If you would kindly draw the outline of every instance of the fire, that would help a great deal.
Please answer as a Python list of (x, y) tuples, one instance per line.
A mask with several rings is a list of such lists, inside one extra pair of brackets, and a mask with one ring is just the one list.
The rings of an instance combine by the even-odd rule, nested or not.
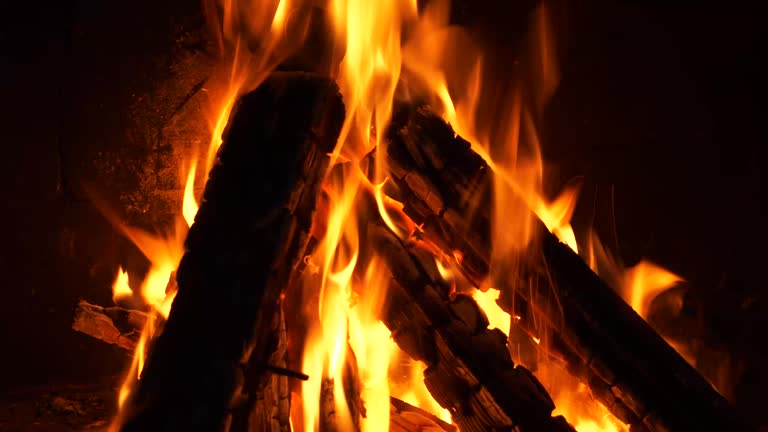
[(641, 261), (640, 263), (626, 270), (623, 291), (624, 297), (628, 304), (640, 315), (646, 319), (650, 303), (658, 294), (667, 289), (682, 281), (682, 278), (661, 267), (647, 261)]
[(194, 160), (189, 169), (185, 185), (182, 209), (182, 214), (187, 225), (187, 226), (191, 226), (197, 213), (199, 206), (194, 195), (194, 183), (197, 163)]
[(508, 336), (512, 317), (506, 312), (501, 309), (496, 302), (501, 292), (492, 288), (487, 291), (483, 292), (479, 290), (475, 290), (472, 295), (476, 302), (486, 314), (490, 323), (489, 328), (497, 328), (502, 331)]
[[(485, 65), (482, 53), (464, 31), (449, 26), (449, 2), (434, 0), (419, 14), (416, 0), (329, 0), (330, 19), (337, 44), (344, 47), (341, 62), (332, 70), (344, 98), (347, 113), (324, 186), (329, 205), (322, 239), (308, 261), (317, 272), (307, 271), (302, 283), (317, 298), (308, 320), (311, 324), (305, 339), (301, 368), (310, 378), (301, 385), (300, 410), (292, 410), (291, 426), (306, 432), (317, 430), (331, 410), (337, 430), (388, 431), (391, 395), (449, 420), (451, 415), (432, 398), (422, 380), (425, 365), (406, 358), (393, 341), (389, 331), (380, 320), (391, 275), (380, 256), (363, 254), (360, 195), (372, 190), (380, 218), (403, 239), (412, 233), (395, 223), (390, 211), (398, 205), (384, 193), (388, 172), (384, 157), (377, 157), (385, 148), (384, 131), (390, 122), (396, 98), (427, 99), (488, 164), (494, 173), (492, 218), (493, 254), (489, 285), (514, 274), (534, 236), (537, 220), (575, 251), (579, 250), (570, 222), (580, 188), (569, 186), (552, 200), (544, 192), (545, 169), (535, 119), (559, 83), (553, 32), (546, 7), (535, 14), (531, 56), (539, 80), (530, 84), (534, 102), (528, 105), (521, 85), (498, 107), (483, 98)], [(156, 324), (169, 315), (175, 294), (173, 274), (184, 252), (183, 241), (199, 209), (194, 190), (198, 167), (204, 167), (206, 176), (215, 162), (227, 121), (239, 95), (253, 88), (303, 43), (306, 31), (290, 32), (290, 28), (304, 28), (308, 23), (290, 23), (299, 1), (241, 2), (237, 0), (206, 1), (206, 10), (215, 28), (219, 48), (227, 66), (207, 87), (211, 95), (211, 140), (203, 158), (191, 157), (185, 177), (183, 200), (174, 231), (161, 236), (117, 223), (122, 231), (152, 263), (138, 293), (152, 311), (118, 399), (122, 407), (142, 371), (146, 348), (156, 332)], [(625, 430), (621, 425), (572, 378), (546, 371), (548, 384), (559, 410), (582, 432)], [(628, 302), (641, 314), (654, 295), (681, 279), (657, 266), (643, 262), (620, 277)], [(508, 335), (513, 318), (496, 304), (501, 292), (493, 289), (472, 293), (493, 326)], [(128, 284), (128, 274), (120, 268), (113, 287), (114, 300), (133, 294)], [(373, 185), (359, 171), (358, 162), (372, 150), (376, 152)], [(350, 368), (356, 369), (363, 408), (349, 401)], [(479, 113), (494, 110), (499, 127), (491, 128)], [(453, 277), (453, 270), (437, 259), (439, 272), (446, 279)], [(454, 67), (450, 54), (459, 52), (466, 60), (462, 67)], [(597, 268), (594, 244), (587, 247), (590, 266)], [(536, 344), (547, 342), (534, 337)]]

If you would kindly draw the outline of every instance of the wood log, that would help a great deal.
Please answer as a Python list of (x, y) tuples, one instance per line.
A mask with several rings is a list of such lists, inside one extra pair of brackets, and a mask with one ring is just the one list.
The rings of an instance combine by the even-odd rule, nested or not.
[[(543, 347), (563, 361), (568, 370), (580, 377), (614, 414), (637, 430), (646, 428), (652, 431), (723, 430), (751, 430), (724, 399), (639, 316), (568, 247), (538, 223), (537, 237), (527, 254), (532, 260), (501, 283), (502, 295), (514, 301), (514, 313), (524, 317), (534, 315), (545, 324), (527, 330), (553, 334), (552, 340)], [(454, 256), (465, 277), (480, 287), (488, 275), (493, 247), (490, 232), (492, 173), (485, 161), (471, 149), (470, 143), (455, 134), (451, 127), (426, 107), (407, 107), (396, 115), (387, 134), (386, 156), (397, 191), (395, 197), (403, 203), (405, 213), (421, 226), (425, 237), (449, 256)]]
[(375, 254), (382, 257), (389, 270), (389, 286), (381, 319), (391, 331), (393, 338), (400, 348), (415, 360), (423, 361), (427, 366), (424, 377), (427, 388), (438, 403), (450, 411), (452, 418), (462, 432), (477, 432), (493, 430), (512, 430), (546, 432), (573, 432), (574, 430), (562, 416), (552, 417), (554, 403), (542, 385), (531, 372), (511, 360), (504, 333), (497, 329), (488, 329), (488, 318), (471, 297), (463, 295), (450, 296), (450, 287), (441, 277), (436, 265), (434, 250), (418, 239), (400, 240), (377, 216), (375, 204), (369, 204), (369, 212), (361, 212), (361, 218), (367, 221), (367, 230), (361, 243), (367, 260)]
[(110, 344), (116, 345), (131, 352), (135, 349), (148, 318), (146, 313), (140, 311), (114, 307), (107, 308), (92, 304), (84, 300), (80, 300), (75, 307), (72, 328), (78, 331)]
[(247, 424), (255, 402), (258, 378), (246, 382), (245, 377), (263, 377), (274, 339), (270, 332), (274, 325), (280, 292), (292, 282), (291, 274), (304, 255), (319, 186), (327, 168), (329, 152), (333, 149), (344, 118), (344, 108), (337, 88), (331, 79), (302, 73), (275, 73), (255, 90), (240, 98), (233, 110), (205, 190), (201, 206), (186, 240), (186, 251), (177, 271), (178, 293), (163, 331), (154, 344), (137, 387), (129, 397), (121, 427), (122, 431), (226, 430), (228, 425)]

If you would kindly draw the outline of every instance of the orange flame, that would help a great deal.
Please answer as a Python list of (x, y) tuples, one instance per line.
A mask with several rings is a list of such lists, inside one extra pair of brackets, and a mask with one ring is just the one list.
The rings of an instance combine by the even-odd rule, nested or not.
[(196, 161), (193, 161), (189, 169), (186, 182), (185, 184), (182, 208), (182, 214), (187, 225), (187, 226), (191, 226), (193, 223), (199, 207), (194, 195), (194, 185), (197, 163)]
[(665, 269), (647, 261), (641, 261), (641, 262), (625, 271), (625, 282), (623, 288), (624, 298), (636, 312), (644, 318), (647, 317), (648, 308), (651, 302), (656, 295), (682, 281), (683, 279)]
[(129, 284), (129, 277), (127, 272), (123, 270), (121, 265), (118, 270), (117, 276), (113, 285), (113, 301), (116, 303), (121, 299), (134, 296)]

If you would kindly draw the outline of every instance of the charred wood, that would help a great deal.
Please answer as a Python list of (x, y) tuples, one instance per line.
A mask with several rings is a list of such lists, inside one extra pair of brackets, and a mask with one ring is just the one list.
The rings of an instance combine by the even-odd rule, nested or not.
[(142, 331), (148, 320), (147, 314), (140, 311), (115, 307), (106, 308), (88, 303), (84, 300), (80, 300), (74, 309), (73, 329), (110, 344), (116, 345), (131, 352), (135, 349)]
[[(284, 374), (262, 374), (256, 378), (261, 380), (253, 393), (253, 408), (250, 413), (247, 424), (239, 426), (238, 430), (247, 430), (271, 432), (290, 432), (290, 398), (289, 377)], [(273, 334), (277, 335), (277, 338), (274, 351), (269, 355), (268, 365), (284, 369), (287, 365), (287, 340), (284, 313), (280, 307), (277, 326)], [(235, 430), (236, 425), (233, 424), (231, 430)]]
[[(502, 295), (509, 299), (510, 311), (523, 317), (522, 321), (535, 314), (543, 324), (527, 329), (532, 332), (551, 334), (551, 340), (542, 346), (585, 382), (596, 396), (620, 419), (639, 429), (646, 428), (653, 431), (680, 430), (749, 430), (724, 399), (638, 315), (567, 246), (562, 243), (539, 223), (534, 246), (528, 254), (533, 258), (513, 277), (494, 283), (502, 283)], [(423, 227), (424, 236), (449, 256), (454, 256), (465, 276), (477, 286), (482, 286), (488, 275), (493, 244), (490, 233), (492, 172), (485, 161), (471, 149), (470, 143), (455, 134), (451, 127), (427, 108), (405, 108), (395, 118), (387, 136), (386, 158), (406, 214)]]
[(344, 108), (337, 88), (331, 79), (301, 73), (276, 73), (269, 77), (260, 87), (240, 98), (231, 117), (205, 190), (202, 203), (186, 240), (186, 252), (177, 271), (178, 292), (163, 332), (155, 342), (137, 387), (127, 401), (126, 417), (122, 425), (123, 431), (198, 430), (222, 430), (250, 418), (258, 388), (252, 388), (244, 378), (263, 376), (275, 339), (272, 335), (280, 293), (291, 282), (291, 274), (304, 255), (318, 190), (344, 117)]
[(369, 217), (364, 244), (371, 249), (365, 253), (381, 255), (389, 270), (389, 285), (382, 320), (392, 333), (393, 340), (412, 358), (423, 362), (428, 366), (423, 375), (426, 386), (436, 401), (450, 412), (454, 421), (462, 432), (477, 432), (493, 430), (550, 431), (575, 431), (562, 416), (552, 417), (554, 404), (544, 387), (531, 372), (511, 360), (505, 335), (499, 329), (488, 329), (488, 318), (471, 297), (463, 295), (450, 295), (450, 289), (437, 270), (433, 249), (423, 242), (415, 239), (401, 240), (377, 218)]

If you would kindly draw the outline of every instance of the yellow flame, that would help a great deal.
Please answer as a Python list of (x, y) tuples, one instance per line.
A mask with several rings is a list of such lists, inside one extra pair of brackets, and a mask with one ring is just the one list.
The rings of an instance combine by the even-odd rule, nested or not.
[(113, 284), (113, 300), (116, 304), (120, 298), (132, 297), (133, 293), (129, 285), (129, 277), (127, 271), (123, 270), (122, 266), (120, 266), (115, 280)]
[(651, 302), (658, 294), (667, 289), (682, 281), (682, 278), (659, 266), (647, 261), (642, 261), (633, 267), (626, 269), (625, 274), (625, 280), (623, 288), (623, 292), (625, 299), (636, 312), (644, 318), (647, 318), (648, 308)]
[(360, 294), (358, 303), (350, 309), (350, 344), (357, 358), (362, 386), (361, 396), (366, 404), (366, 415), (361, 425), (364, 432), (387, 432), (389, 428), (390, 405), (389, 400), (389, 372), (391, 333), (380, 320), (381, 308), (385, 302), (388, 280), (388, 273), (381, 259), (375, 258), (368, 265), (363, 279), (358, 288)]
[(489, 328), (497, 328), (503, 332), (508, 336), (511, 322), (511, 316), (500, 307), (497, 302), (496, 302), (500, 295), (500, 291), (494, 289), (490, 289), (485, 292), (478, 290), (474, 290), (472, 296), (480, 307), (485, 313), (490, 323)]
[(199, 207), (194, 195), (194, 186), (197, 162), (193, 161), (189, 169), (185, 185), (182, 209), (182, 214), (186, 222), (187, 226), (191, 226), (193, 224), (195, 216)]
[(302, 392), (303, 417), (305, 431), (316, 430), (319, 419), (319, 412), (317, 406), (320, 400), (323, 379), (333, 380), (334, 420), (341, 430), (350, 430), (354, 421), (347, 403), (344, 386), (344, 371), (347, 360), (349, 332), (350, 307), (353, 273), (358, 262), (359, 254), (358, 226), (356, 221), (355, 208), (356, 198), (360, 185), (359, 175), (348, 175), (349, 168), (344, 173), (328, 178), (328, 186), (329, 210), (326, 231), (322, 240), (313, 256), (311, 261), (320, 263), (320, 279), (318, 312), (319, 320), (319, 328), (314, 328), (308, 336), (304, 349), (304, 365), (318, 375), (303, 385)]
[(574, 378), (561, 373), (557, 376), (561, 383), (552, 395), (557, 407), (552, 415), (565, 415), (568, 420), (578, 432), (629, 432), (629, 427), (618, 420), (603, 406), (592, 402), (592, 396), (584, 384), (575, 382)]

